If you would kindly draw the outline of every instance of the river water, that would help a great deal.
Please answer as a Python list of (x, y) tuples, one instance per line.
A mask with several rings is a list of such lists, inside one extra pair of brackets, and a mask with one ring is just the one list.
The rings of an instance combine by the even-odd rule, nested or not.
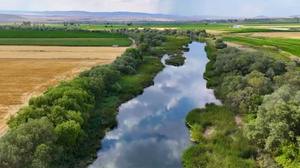
[[(118, 128), (108, 132), (102, 142), (102, 148), (98, 152), (98, 157), (93, 164), (88, 167), (92, 168), (176, 168), (182, 167), (182, 162), (181, 157), (184, 150), (193, 144), (190, 140), (190, 134), (185, 122), (185, 118), (189, 111), (195, 108), (204, 108), (206, 103), (210, 103), (221, 104), (215, 97), (212, 90), (206, 88), (206, 80), (202, 77), (205, 71), (205, 67), (209, 60), (204, 50), (205, 44), (194, 42), (189, 45), (190, 51), (185, 53), (186, 60), (185, 65), (180, 67), (166, 66), (163, 71), (158, 74), (154, 80), (154, 85), (145, 89), (143, 94), (121, 105), (119, 109), (119, 113), (117, 117), (118, 123)], [(162, 59), (163, 64), (167, 56), (166, 54)]]

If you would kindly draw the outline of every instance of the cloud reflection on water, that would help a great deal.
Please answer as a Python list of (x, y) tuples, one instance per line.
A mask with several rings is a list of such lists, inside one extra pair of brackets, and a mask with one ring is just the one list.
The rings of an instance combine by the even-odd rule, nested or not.
[(91, 168), (98, 167), (125, 168), (172, 167), (172, 168), (181, 167), (181, 154), (187, 147), (191, 145), (189, 131), (184, 122), (186, 116), (189, 111), (195, 108), (200, 108), (204, 107), (206, 103), (212, 103), (221, 104), (215, 97), (212, 90), (206, 88), (206, 80), (202, 77), (208, 60), (204, 49), (204, 44), (194, 42), (189, 45), (190, 51), (184, 54), (187, 58), (185, 65), (180, 67), (167, 66), (163, 71), (156, 76), (154, 85), (146, 89), (143, 94), (135, 98), (120, 106), (118, 118), (119, 123), (118, 128), (107, 133), (106, 137), (102, 142), (102, 148), (98, 153), (98, 159), (90, 166)]

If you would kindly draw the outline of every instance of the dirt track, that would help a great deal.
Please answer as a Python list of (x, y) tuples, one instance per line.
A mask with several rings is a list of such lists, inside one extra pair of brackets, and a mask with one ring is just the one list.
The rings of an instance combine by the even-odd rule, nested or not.
[(127, 48), (95, 47), (50, 47), (28, 46), (0, 46), (0, 136), (7, 128), (6, 121), (9, 119), (10, 115), (14, 115), (20, 107), (25, 106), (30, 98), (41, 94), (48, 88), (56, 85), (61, 81), (70, 79), (78, 75), (82, 71), (90, 68), (95, 65), (107, 64), (112, 62), (116, 57), (121, 55), (125, 50)]

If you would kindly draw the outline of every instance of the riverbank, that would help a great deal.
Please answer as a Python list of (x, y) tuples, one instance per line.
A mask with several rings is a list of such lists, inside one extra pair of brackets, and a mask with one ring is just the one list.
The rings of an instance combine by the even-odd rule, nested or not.
[[(254, 158), (256, 155), (256, 149), (243, 134), (242, 130), (238, 128), (238, 123), (235, 122), (235, 117), (233, 111), (227, 105), (220, 106), (209, 104), (203, 109), (195, 109), (190, 112), (189, 113), (186, 118), (186, 122), (191, 131), (191, 140), (197, 143), (196, 145), (192, 146), (185, 151), (183, 155), (183, 164), (185, 168), (208, 167), (223, 167), (225, 168), (256, 167)], [(214, 65), (216, 61), (216, 57), (218, 51), (215, 47), (213, 40), (207, 39), (205, 50), (210, 61), (206, 66), (206, 71), (203, 75), (207, 81), (207, 88), (213, 88), (219, 85), (220, 77), (216, 74)], [(215, 89), (214, 91), (216, 96), (219, 97), (221, 93)]]
[(157, 52), (157, 56), (144, 56), (144, 60), (137, 69), (137, 73), (133, 75), (128, 75), (122, 76), (118, 83), (119, 83), (122, 89), (117, 93), (109, 94), (100, 102), (95, 106), (95, 109), (91, 116), (86, 129), (89, 130), (88, 135), (88, 139), (86, 139), (84, 143), (78, 144), (77, 148), (76, 153), (78, 153), (77, 158), (67, 166), (74, 167), (85, 167), (90, 164), (94, 162), (97, 157), (97, 152), (102, 146), (101, 141), (105, 136), (106, 132), (115, 128), (118, 124), (116, 117), (119, 112), (119, 106), (123, 103), (143, 93), (144, 88), (148, 87), (153, 85), (153, 78), (160, 72), (164, 69), (164, 65), (162, 64), (160, 60), (164, 54), (169, 53), (177, 53), (181, 52), (182, 46), (188, 43), (189, 41), (188, 37), (180, 36), (176, 38), (170, 36), (167, 41), (161, 46), (152, 48)]

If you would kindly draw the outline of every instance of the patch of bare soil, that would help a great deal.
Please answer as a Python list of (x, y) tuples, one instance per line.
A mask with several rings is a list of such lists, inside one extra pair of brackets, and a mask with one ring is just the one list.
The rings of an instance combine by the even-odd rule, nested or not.
[(242, 129), (245, 123), (244, 122), (240, 116), (235, 116), (235, 121), (239, 129)]
[(206, 129), (203, 133), (203, 137), (208, 139), (211, 138), (211, 137), (214, 133), (215, 132), (215, 128), (214, 127), (210, 127)]
[(252, 33), (251, 36), (256, 37), (272, 37), (287, 38), (296, 39), (300, 39), (300, 32), (267, 32), (265, 33)]
[(217, 34), (229, 33), (227, 31), (213, 30), (206, 30), (207, 33), (212, 34), (219, 35)]
[(228, 41), (224, 42), (230, 47), (235, 47), (239, 49), (250, 51), (257, 51), (255, 49), (245, 46), (241, 44), (230, 42), (226, 42)]

